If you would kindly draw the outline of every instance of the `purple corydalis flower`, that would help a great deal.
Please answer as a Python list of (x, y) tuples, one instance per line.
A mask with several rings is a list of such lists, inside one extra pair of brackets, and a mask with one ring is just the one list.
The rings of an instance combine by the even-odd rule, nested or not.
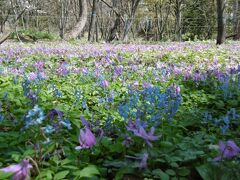
[(28, 160), (23, 160), (21, 163), (13, 165), (11, 165), (5, 168), (0, 169), (0, 171), (7, 173), (14, 173), (13, 180), (25, 180), (29, 178), (29, 171), (32, 167), (32, 166), (29, 162)]
[(122, 74), (123, 70), (123, 66), (118, 66), (114, 68), (114, 76), (120, 76)]
[(122, 143), (123, 145), (127, 146), (127, 147), (133, 143), (133, 139), (131, 137), (127, 136), (126, 136)]
[(86, 128), (91, 129), (93, 128), (93, 125), (86, 120), (82, 115), (80, 118), (80, 119), (82, 123)]
[(34, 72), (32, 72), (27, 75), (29, 76), (27, 76), (29, 81), (33, 81), (38, 78), (38, 74)]
[(198, 71), (196, 71), (193, 76), (193, 79), (195, 82), (204, 81), (205, 78), (203, 74), (202, 74)]
[(219, 156), (215, 158), (214, 157), (214, 161), (220, 161), (224, 159), (224, 158), (228, 158), (228, 159), (232, 158), (236, 156), (240, 153), (240, 148), (236, 145), (234, 141), (230, 140), (225, 143), (222, 141), (219, 142), (219, 144), (220, 156)]
[(181, 90), (180, 86), (179, 86), (175, 84), (174, 84), (170, 87), (173, 89), (171, 89), (173, 92), (174, 96), (176, 96), (180, 95)]
[(84, 128), (86, 129), (82, 129), (80, 130), (79, 139), (80, 146), (75, 147), (76, 150), (87, 149), (93, 147), (96, 143), (96, 139), (94, 135), (89, 128)]
[(107, 80), (103, 80), (102, 82), (101, 80), (101, 85), (103, 88), (107, 88), (109, 86), (109, 82)]
[(38, 61), (34, 63), (34, 67), (35, 67), (40, 71), (42, 71), (45, 65), (46, 64), (42, 61)]
[(143, 82), (142, 87), (148, 89), (146, 88), (150, 88), (154, 86), (152, 84), (147, 82)]
[(57, 68), (57, 73), (60, 75), (65, 76), (69, 74), (68, 65), (68, 64), (65, 60), (61, 60), (60, 63), (58, 70)]
[(64, 114), (65, 113), (55, 108), (51, 108), (53, 109), (50, 109), (46, 117), (47, 118), (49, 118), (52, 122), (56, 116), (57, 117), (61, 120), (63, 118)]

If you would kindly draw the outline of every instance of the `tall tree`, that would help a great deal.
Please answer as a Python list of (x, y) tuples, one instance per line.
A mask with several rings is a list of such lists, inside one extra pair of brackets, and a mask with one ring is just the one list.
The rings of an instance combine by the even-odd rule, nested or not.
[(97, 23), (96, 25), (97, 16), (98, 2), (98, 0), (93, 0), (92, 11), (90, 24), (89, 28), (88, 37), (88, 41), (94, 41), (94, 33), (97, 32), (97, 28), (96, 30), (97, 26), (96, 27)]
[(81, 9), (82, 7), (82, 11), (81, 11), (79, 20), (76, 24), (70, 31), (65, 34), (65, 37), (68, 39), (77, 38), (78, 36), (83, 30), (87, 22), (88, 12), (87, 0), (82, 0), (80, 1), (79, 1)]
[(224, 0), (217, 0), (217, 22), (218, 26), (217, 33), (217, 43), (215, 44), (219, 45), (223, 43), (224, 43), (226, 36), (225, 38), (226, 34), (226, 17), (225, 13), (226, 1)]
[(124, 33), (123, 36), (123, 40), (126, 41), (128, 37), (128, 34), (130, 30), (134, 20), (137, 9), (141, 0), (131, 0), (131, 8), (130, 15), (129, 17), (125, 23)]
[(182, 39), (182, 8), (183, 0), (175, 0), (175, 16), (176, 20), (175, 29), (175, 40), (177, 41), (181, 41)]
[(114, 39), (118, 39), (117, 31), (120, 26), (121, 22), (122, 19), (123, 21), (122, 15), (121, 17), (122, 11), (120, 7), (120, 1), (116, 0), (112, 0), (112, 5), (111, 5), (104, 0), (101, 0), (101, 2), (105, 4), (105, 5), (111, 9), (112, 12), (110, 13), (111, 15), (112, 13), (113, 12), (116, 16), (113, 26), (110, 29), (109, 34), (106, 38), (107, 42), (110, 42), (114, 40)]
[(240, 1), (238, 0), (234, 0), (233, 5), (233, 30), (234, 34), (233, 39), (236, 40), (240, 39), (240, 18), (239, 20), (240, 12), (239, 14), (240, 8)]
[(65, 30), (67, 22), (67, 18), (69, 10), (68, 5), (69, 7), (69, 0), (60, 0), (60, 8), (61, 10), (60, 14), (59, 27), (60, 33), (59, 33), (61, 38), (63, 39), (64, 38)]

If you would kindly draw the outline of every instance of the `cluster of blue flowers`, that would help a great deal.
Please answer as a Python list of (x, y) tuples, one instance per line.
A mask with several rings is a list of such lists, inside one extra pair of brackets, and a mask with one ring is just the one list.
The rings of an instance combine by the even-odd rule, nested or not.
[(233, 123), (240, 119), (240, 114), (238, 114), (237, 115), (236, 110), (237, 109), (233, 108), (231, 109), (224, 115), (217, 118), (213, 118), (211, 114), (207, 112), (205, 112), (203, 120), (205, 123), (209, 123), (214, 124), (214, 125), (219, 127), (221, 131), (222, 134), (225, 134), (230, 127)]
[[(29, 110), (27, 114), (24, 118), (24, 128), (22, 129), (27, 129), (33, 126), (41, 125), (42, 124), (44, 120), (48, 119), (51, 121), (46, 126), (42, 127), (43, 131), (47, 134), (50, 134), (54, 132), (60, 128), (62, 126), (67, 128), (68, 129), (72, 129), (71, 127), (71, 123), (68, 119), (64, 118), (64, 114), (63, 112), (53, 108), (54, 109), (49, 110), (49, 112), (45, 117), (43, 110), (37, 105), (35, 105), (33, 109)], [(57, 119), (56, 121), (54, 120)]]
[(50, 121), (50, 122), (47, 126), (42, 128), (46, 134), (50, 134), (54, 132), (60, 128), (61, 126), (65, 127), (70, 130), (71, 129), (71, 124), (69, 120), (65, 118), (64, 117), (64, 112), (61, 111), (57, 109), (53, 108), (54, 109), (50, 109), (46, 117), (46, 119), (49, 119)]
[(176, 90), (174, 87), (170, 87), (164, 92), (161, 91), (160, 87), (156, 86), (152, 86), (154, 87), (147, 87), (140, 91), (130, 89), (129, 94), (125, 101), (120, 104), (118, 109), (120, 114), (125, 120), (132, 119), (141, 119), (141, 120), (153, 122), (153, 124), (158, 125), (162, 119), (170, 120), (175, 114), (177, 111), (181, 103), (182, 98), (179, 92), (176, 92)]
[(63, 95), (61, 91), (55, 86), (57, 85), (52, 85), (53, 96), (57, 98), (61, 98)]
[(233, 74), (229, 75), (225, 74), (223, 74), (219, 77), (218, 78), (221, 84), (220, 85), (219, 89), (223, 92), (224, 98), (225, 100), (229, 98), (232, 98), (235, 92), (239, 92), (238, 91), (240, 88), (240, 74)]
[(2, 102), (0, 100), (0, 123), (3, 122), (4, 118), (4, 115), (2, 113)]
[(27, 114), (24, 118), (25, 127), (26, 129), (30, 127), (31, 126), (39, 125), (42, 124), (42, 123), (45, 118), (43, 110), (37, 105), (35, 105), (33, 109), (29, 110)]
[[(45, 78), (42, 78), (39, 74), (35, 77), (37, 78), (33, 80), (34, 81), (29, 80), (29, 78), (25, 75), (21, 85), (22, 85), (22, 87), (24, 94), (27, 98), (31, 100), (31, 101), (34, 106), (37, 102), (38, 96), (40, 92), (42, 85), (42, 80)], [(18, 81), (17, 77), (12, 80), (16, 83), (18, 83)]]

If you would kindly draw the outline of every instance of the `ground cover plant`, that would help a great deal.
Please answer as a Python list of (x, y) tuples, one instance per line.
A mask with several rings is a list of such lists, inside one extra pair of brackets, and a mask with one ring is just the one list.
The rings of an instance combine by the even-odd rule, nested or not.
[(16, 180), (29, 178), (36, 179), (163, 179), (236, 179), (240, 176), (239, 172), (240, 158), (240, 136), (239, 132), (240, 114), (240, 67), (239, 63), (240, 53), (240, 43), (231, 43), (218, 47), (211, 43), (187, 43), (166, 43), (162, 45), (139, 45), (135, 44), (121, 45), (76, 45), (57, 43), (26, 45), (5, 43), (0, 50), (0, 179), (7, 179), (12, 178)]

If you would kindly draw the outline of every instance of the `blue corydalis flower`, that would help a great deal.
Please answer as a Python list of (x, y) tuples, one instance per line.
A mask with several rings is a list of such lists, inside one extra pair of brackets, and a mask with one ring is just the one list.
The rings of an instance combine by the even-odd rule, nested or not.
[(52, 126), (51, 125), (47, 125), (47, 126), (42, 128), (44, 132), (44, 133), (49, 134), (53, 133), (56, 129)]
[(71, 130), (72, 129), (71, 124), (71, 122), (67, 119), (63, 119), (65, 120), (60, 120), (60, 122), (58, 122), (69, 130)]
[(74, 96), (75, 95), (77, 101), (80, 101), (81, 97), (81, 93), (82, 94), (80, 90), (75, 90)]
[(52, 88), (54, 97), (55, 97), (59, 98), (63, 96), (62, 92), (55, 86), (57, 85), (52, 85)]
[(27, 114), (24, 118), (25, 126), (25, 128), (27, 128), (31, 126), (42, 124), (42, 123), (45, 118), (43, 111), (38, 105), (35, 105), (33, 109), (29, 110)]
[(0, 122), (1, 124), (4, 120), (4, 115), (0, 114)]

